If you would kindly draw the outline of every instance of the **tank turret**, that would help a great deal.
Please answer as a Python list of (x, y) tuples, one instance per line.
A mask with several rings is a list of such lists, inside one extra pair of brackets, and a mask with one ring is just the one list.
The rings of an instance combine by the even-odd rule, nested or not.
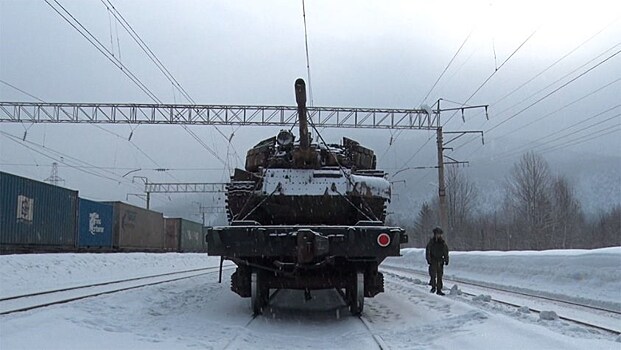
[(386, 214), (386, 205), (390, 198), (390, 186), (383, 171), (376, 169), (376, 157), (373, 151), (360, 145), (357, 141), (343, 137), (341, 144), (313, 143), (308, 130), (309, 121), (306, 105), (306, 91), (304, 79), (297, 79), (294, 85), (298, 113), (299, 139), (288, 130), (281, 130), (276, 136), (263, 140), (248, 151), (246, 159), (245, 169), (236, 169), (227, 188), (227, 208), (229, 221), (252, 220), (264, 225), (353, 225), (360, 221), (384, 221)]

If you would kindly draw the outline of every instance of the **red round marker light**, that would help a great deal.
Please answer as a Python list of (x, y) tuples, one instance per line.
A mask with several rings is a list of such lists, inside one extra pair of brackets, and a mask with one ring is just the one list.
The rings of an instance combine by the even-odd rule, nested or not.
[(389, 235), (385, 233), (382, 233), (378, 235), (377, 240), (378, 245), (382, 247), (385, 247), (389, 245), (391, 241), (391, 239)]

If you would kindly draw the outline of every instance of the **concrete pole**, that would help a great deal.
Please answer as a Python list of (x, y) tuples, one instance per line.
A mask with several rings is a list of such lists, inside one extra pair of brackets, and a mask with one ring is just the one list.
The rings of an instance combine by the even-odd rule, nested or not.
[(438, 179), (439, 209), (439, 213), (440, 225), (444, 231), (444, 232), (448, 232), (448, 221), (446, 203), (446, 194), (444, 172), (443, 139), (442, 128), (441, 126), (437, 128), (437, 145), (438, 167)]

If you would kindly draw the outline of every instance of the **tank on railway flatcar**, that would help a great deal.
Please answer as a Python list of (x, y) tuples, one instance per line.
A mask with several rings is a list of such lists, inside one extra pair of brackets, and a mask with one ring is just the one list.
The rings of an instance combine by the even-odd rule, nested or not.
[(313, 142), (308, 126), (305, 84), (301, 78), (295, 84), (299, 130), (298, 138), (290, 130), (283, 130), (275, 136), (262, 141), (247, 152), (245, 169), (236, 169), (227, 188), (227, 209), (230, 226), (210, 228), (207, 235), (208, 253), (233, 261), (238, 267), (232, 278), (232, 290), (243, 297), (251, 297), (254, 312), (258, 314), (267, 302), (270, 289), (303, 289), (308, 297), (311, 290), (334, 288), (341, 291), (354, 314), (362, 312), (364, 297), (372, 297), (383, 291), (383, 277), (377, 266), (388, 256), (399, 256), (400, 245), (408, 240), (402, 228), (385, 226), (386, 206), (390, 200), (391, 188), (384, 171), (376, 168), (376, 157), (373, 151), (346, 137), (338, 144), (326, 144), (320, 136), (321, 142)]

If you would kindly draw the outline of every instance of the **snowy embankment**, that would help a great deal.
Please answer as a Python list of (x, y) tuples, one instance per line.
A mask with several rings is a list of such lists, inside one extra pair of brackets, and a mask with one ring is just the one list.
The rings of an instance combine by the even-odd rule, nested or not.
[(179, 253), (150, 254), (146, 253), (117, 253), (115, 254), (40, 254), (6, 255), (0, 256), (0, 298), (29, 293), (109, 281), (187, 270), (206, 267), (219, 266), (219, 257), (209, 257), (205, 254)]
[[(621, 311), (621, 247), (615, 247), (591, 250), (510, 251), (506, 252), (492, 251), (454, 252), (450, 252), (450, 264), (445, 269), (445, 276), (468, 281), (475, 281), (520, 291), (528, 291), (552, 297), (558, 297), (574, 301)], [(427, 269), (424, 249), (411, 248), (402, 250), (402, 257), (386, 259), (386, 266), (397, 266), (409, 268), (426, 273)]]

